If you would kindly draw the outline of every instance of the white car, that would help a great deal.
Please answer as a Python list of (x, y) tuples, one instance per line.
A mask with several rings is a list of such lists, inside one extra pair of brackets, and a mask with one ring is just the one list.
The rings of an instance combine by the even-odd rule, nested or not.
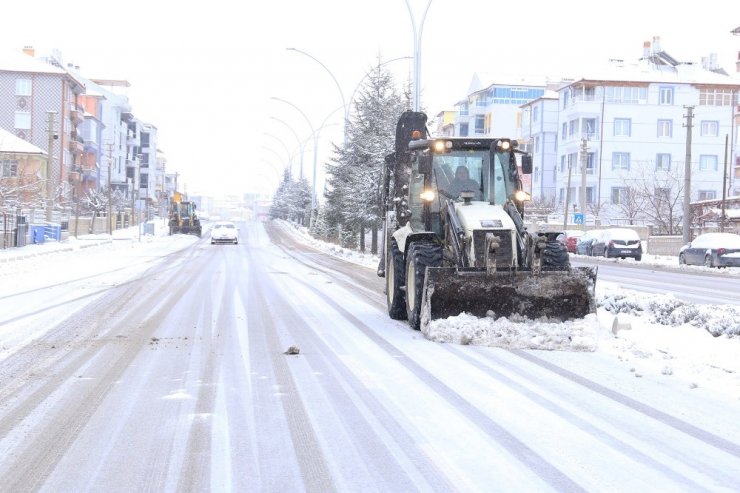
[(239, 231), (233, 222), (227, 221), (220, 221), (215, 223), (211, 230), (210, 237), (211, 244), (222, 243), (238, 244), (239, 236)]

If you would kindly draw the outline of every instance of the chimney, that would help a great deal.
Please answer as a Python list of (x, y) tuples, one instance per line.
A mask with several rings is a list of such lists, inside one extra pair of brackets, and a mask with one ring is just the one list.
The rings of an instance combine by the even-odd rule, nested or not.
[(654, 36), (653, 39), (653, 44), (654, 52), (657, 53), (661, 52), (662, 50), (660, 44), (660, 37), (658, 36)]
[(715, 70), (719, 68), (717, 60), (717, 54), (715, 53), (710, 53), (709, 58), (710, 70)]
[(22, 52), (26, 55), (33, 57), (35, 56), (35, 50), (32, 46), (26, 45), (28, 46), (24, 46)]
[(651, 45), (650, 41), (644, 41), (643, 46), (643, 56), (644, 60), (649, 58), (651, 53), (650, 52)]
[(740, 73), (740, 50), (738, 53), (738, 59), (736, 63), (736, 72)]

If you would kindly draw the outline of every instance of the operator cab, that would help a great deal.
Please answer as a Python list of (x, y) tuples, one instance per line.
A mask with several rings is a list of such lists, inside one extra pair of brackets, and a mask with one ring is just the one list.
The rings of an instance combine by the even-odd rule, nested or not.
[(410, 145), (413, 153), (409, 191), (409, 208), (411, 212), (411, 227), (417, 231), (431, 230), (438, 234), (443, 233), (439, 214), (447, 199), (462, 203), (486, 202), (491, 205), (504, 205), (515, 192), (521, 189), (514, 154), (511, 150), (513, 142), (506, 139), (458, 139), (413, 140)]

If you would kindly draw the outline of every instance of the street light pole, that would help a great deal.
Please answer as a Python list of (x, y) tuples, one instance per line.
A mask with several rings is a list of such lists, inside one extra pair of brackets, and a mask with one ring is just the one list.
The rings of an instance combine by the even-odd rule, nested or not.
[[(316, 62), (323, 67), (333, 80), (339, 92), (342, 103), (342, 108), (347, 108), (347, 103), (342, 90), (341, 86), (336, 78), (333, 73), (329, 70), (327, 66), (313, 56), (306, 52), (295, 48), (286, 48), (287, 51), (293, 51), (304, 55), (310, 58)], [(345, 116), (345, 119), (343, 129), (343, 133), (346, 140), (346, 135), (347, 127), (346, 123), (347, 121)]]
[(272, 134), (265, 131), (263, 134), (272, 138), (276, 141), (279, 142), (285, 151), (288, 158), (287, 165), (290, 173), (292, 176), (292, 156), (288, 148), (283, 141), (283, 140)]
[(422, 15), (418, 31), (412, 10), (408, 0), (404, 0), (410, 15), (414, 37), (414, 111), (420, 111), (420, 94), (421, 68), (421, 40), (425, 18), (431, 4), (432, 0), (428, 0), (427, 5)]
[(312, 189), (311, 205), (312, 209), (312, 214), (316, 207), (316, 187), (317, 165), (317, 145), (318, 141), (316, 132), (310, 120), (300, 108), (294, 104), (286, 100), (272, 96), (271, 99), (285, 103), (297, 110), (304, 118), (308, 124), (313, 138), (313, 166)]
[(278, 122), (285, 126), (294, 136), (297, 142), (299, 149), (300, 153), (299, 170), (299, 179), (303, 179), (303, 160), (304, 148), (302, 142), (300, 138), (292, 126), (291, 126), (283, 120), (273, 116), (270, 116), (269, 118)]

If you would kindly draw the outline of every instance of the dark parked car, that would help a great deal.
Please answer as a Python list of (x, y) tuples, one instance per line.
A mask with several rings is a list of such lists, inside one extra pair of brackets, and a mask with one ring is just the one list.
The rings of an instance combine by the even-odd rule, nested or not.
[(740, 266), (740, 235), (732, 233), (706, 233), (696, 237), (693, 241), (681, 247), (679, 251), (679, 264), (694, 265), (703, 265), (709, 267), (715, 267)]
[(607, 258), (619, 258), (624, 259), (629, 256), (637, 261), (641, 261), (642, 251), (641, 241), (638, 234), (635, 230), (627, 228), (611, 228), (603, 231), (595, 240), (591, 245), (592, 255), (597, 256), (603, 256)]
[(576, 249), (575, 253), (578, 254), (592, 256), (592, 244), (597, 238), (603, 230), (597, 229), (593, 229), (585, 232), (578, 241), (576, 245)]

